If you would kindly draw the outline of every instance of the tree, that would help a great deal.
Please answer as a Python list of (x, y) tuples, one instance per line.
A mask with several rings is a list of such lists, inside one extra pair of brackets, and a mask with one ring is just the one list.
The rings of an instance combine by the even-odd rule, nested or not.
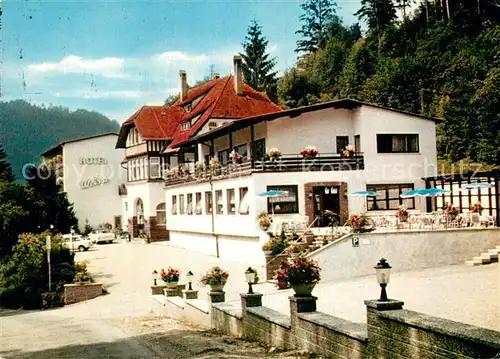
[(248, 28), (248, 32), (242, 45), (244, 50), (240, 55), (243, 61), (242, 66), (243, 74), (245, 82), (257, 91), (266, 92), (271, 100), (277, 101), (277, 73), (274, 69), (276, 62), (275, 58), (271, 58), (269, 53), (267, 53), (268, 40), (262, 34), (262, 26), (254, 19)]
[(379, 34), (388, 25), (397, 18), (396, 11), (394, 4), (392, 0), (361, 0), (361, 7), (355, 14), (360, 20), (364, 20), (367, 22), (369, 29), (374, 30)]
[(9, 183), (13, 182), (15, 178), (14, 177), (10, 163), (7, 160), (7, 156), (2, 145), (0, 143), (0, 181), (10, 182)]
[(300, 6), (304, 13), (298, 18), (302, 23), (301, 29), (295, 32), (303, 38), (297, 41), (297, 47), (295, 51), (298, 53), (307, 53), (314, 52), (321, 45), (324, 40), (332, 22), (339, 21), (337, 16), (335, 15), (337, 3), (333, 0), (305, 0)]

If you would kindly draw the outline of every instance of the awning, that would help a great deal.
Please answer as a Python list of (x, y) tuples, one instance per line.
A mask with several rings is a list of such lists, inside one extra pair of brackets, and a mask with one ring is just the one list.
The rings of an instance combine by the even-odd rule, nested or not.
[(180, 148), (180, 147), (176, 148), (166, 148), (166, 149), (162, 151), (162, 154), (176, 153), (179, 152)]

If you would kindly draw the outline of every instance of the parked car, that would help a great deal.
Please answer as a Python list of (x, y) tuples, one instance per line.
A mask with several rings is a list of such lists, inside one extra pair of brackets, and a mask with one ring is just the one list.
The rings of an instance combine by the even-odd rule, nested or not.
[(64, 241), (69, 249), (73, 251), (77, 250), (81, 252), (86, 251), (93, 246), (93, 244), (89, 239), (77, 234), (64, 234), (63, 237)]
[(88, 236), (91, 241), (96, 244), (103, 243), (111, 243), (113, 242), (115, 238), (115, 234), (102, 229), (98, 229), (91, 231)]

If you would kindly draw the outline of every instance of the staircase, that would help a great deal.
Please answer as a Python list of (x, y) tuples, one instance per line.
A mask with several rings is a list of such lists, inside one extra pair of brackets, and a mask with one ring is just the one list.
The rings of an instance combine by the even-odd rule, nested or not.
[(497, 245), (495, 249), (490, 249), (487, 251), (480, 254), (479, 256), (473, 257), (473, 259), (465, 262), (466, 265), (471, 266), (477, 266), (491, 263), (496, 262), (498, 262), (498, 260), (500, 252), (500, 245)]

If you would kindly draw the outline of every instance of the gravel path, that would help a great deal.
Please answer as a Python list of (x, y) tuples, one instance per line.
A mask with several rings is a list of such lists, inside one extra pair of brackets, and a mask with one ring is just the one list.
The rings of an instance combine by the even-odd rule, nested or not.
[[(188, 255), (184, 250), (158, 245), (142, 245), (134, 243), (118, 243), (111, 245), (98, 246), (95, 250), (76, 254), (76, 260), (88, 259), (90, 271), (96, 274), (96, 278), (104, 283), (110, 293), (98, 298), (57, 309), (42, 311), (18, 311), (0, 310), (0, 358), (54, 359), (115, 358), (119, 359), (164, 358), (305, 358), (303, 353), (269, 353), (268, 349), (256, 344), (217, 335), (165, 317), (164, 308), (150, 298), (151, 270), (171, 265), (177, 266), (187, 273), (186, 262), (198, 276), (211, 265), (218, 264), (237, 274), (232, 277), (234, 284), (233, 292), (237, 294), (240, 285), (245, 288), (243, 271), (247, 264), (219, 261), (215, 258), (201, 255)], [(240, 275), (242, 283), (238, 284)]]

